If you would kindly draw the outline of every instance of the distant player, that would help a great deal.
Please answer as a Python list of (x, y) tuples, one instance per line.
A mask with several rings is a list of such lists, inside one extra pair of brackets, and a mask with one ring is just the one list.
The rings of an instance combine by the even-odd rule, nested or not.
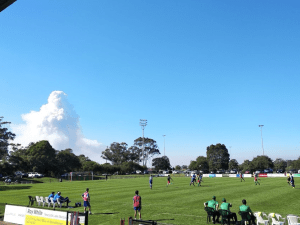
[(167, 187), (171, 184), (170, 181), (173, 180), (170, 176), (171, 175), (168, 175), (167, 180)]
[(136, 219), (137, 210), (139, 213), (139, 218), (141, 221), (141, 209), (142, 207), (141, 196), (139, 196), (139, 192), (137, 189), (135, 192), (136, 195), (133, 198), (133, 207), (135, 212), (134, 217)]
[(152, 175), (150, 175), (149, 179), (150, 189), (152, 189), (153, 179)]
[(259, 184), (260, 186), (260, 183), (259, 183), (257, 178), (258, 174), (257, 175), (254, 171), (253, 174), (255, 185)]
[(198, 177), (198, 187), (201, 186), (202, 178), (202, 174), (200, 173)]
[(243, 177), (242, 171), (241, 173), (240, 171), (239, 175), (242, 183), (242, 179), (243, 180), (245, 181)]
[(290, 181), (291, 179), (290, 180), (290, 175), (288, 175), (287, 180), (288, 185), (291, 185)]
[(191, 180), (190, 185), (190, 187), (192, 183), (195, 187), (194, 183), (196, 179), (196, 174), (195, 173), (191, 176)]
[(84, 201), (84, 213), (86, 213), (86, 209), (88, 206), (89, 210), (89, 214), (93, 214), (91, 212), (90, 200), (89, 189), (88, 187), (86, 190), (87, 191), (82, 194), (82, 198)]
[(290, 174), (290, 183), (293, 188), (295, 188), (294, 179), (293, 175), (292, 174), (291, 172)]

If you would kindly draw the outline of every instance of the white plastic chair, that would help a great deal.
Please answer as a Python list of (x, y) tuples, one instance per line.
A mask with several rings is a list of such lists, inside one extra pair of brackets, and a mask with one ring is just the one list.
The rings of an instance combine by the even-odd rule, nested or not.
[(40, 203), (44, 204), (43, 205), (44, 208), (45, 205), (45, 201), (43, 196), (40, 196)]
[(283, 222), (284, 225), (285, 223), (286, 218), (283, 218), (280, 214), (276, 213), (275, 212), (275, 216), (279, 222)]
[(300, 223), (298, 223), (298, 217), (295, 215), (287, 215), (288, 225), (300, 225)]
[(53, 206), (53, 210), (55, 208), (56, 204), (57, 203), (53, 201), (53, 198), (50, 198), (51, 203)]
[(57, 199), (57, 203), (60, 208), (62, 207), (62, 203), (60, 199), (58, 197)]
[(45, 197), (44, 200), (46, 205), (47, 202), (49, 208), (51, 203), (51, 201), (50, 203), (49, 197)]
[(269, 220), (264, 220), (262, 216), (260, 216), (264, 214), (256, 212), (254, 214), (257, 220), (257, 225), (261, 224), (268, 225), (269, 224)]
[(38, 205), (39, 207), (41, 203), (40, 197), (38, 196), (36, 196), (36, 202)]

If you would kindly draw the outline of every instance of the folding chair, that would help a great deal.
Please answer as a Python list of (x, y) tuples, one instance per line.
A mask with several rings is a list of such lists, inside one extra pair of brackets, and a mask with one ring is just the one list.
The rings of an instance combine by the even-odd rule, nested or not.
[(47, 202), (49, 208), (51, 203), (48, 197), (43, 198), (45, 199), (45, 205)]
[(230, 225), (230, 219), (227, 217), (230, 215), (230, 211), (226, 210), (224, 210), (220, 209), (219, 212), (222, 217), (221, 222), (222, 225), (225, 223), (229, 224)]
[(210, 207), (205, 207), (204, 209), (207, 213), (207, 223), (210, 222), (211, 222), (211, 217), (213, 217), (213, 215), (215, 211), (216, 210)]
[(57, 202), (54, 202), (53, 198), (50, 198), (51, 204), (53, 205), (53, 209), (55, 209), (56, 203)]
[(43, 205), (44, 208), (46, 202), (45, 201), (43, 196), (40, 196), (40, 203), (44, 204)]
[(267, 215), (265, 213), (255, 212), (254, 214), (257, 220), (257, 225), (261, 224), (268, 225), (269, 224), (269, 220), (264, 220), (262, 216), (263, 215)]
[(36, 202), (39, 207), (41, 202), (41, 201), (39, 197), (40, 196), (36, 196)]
[(27, 205), (32, 206), (33, 205), (35, 200), (32, 196), (28, 196), (29, 200), (29, 204)]
[(245, 212), (239, 211), (238, 213), (241, 217), (242, 218), (241, 223), (242, 224), (247, 225), (247, 223), (248, 221), (250, 225), (251, 223), (251, 219), (248, 218), (249, 212)]
[(57, 205), (61, 208), (62, 207), (62, 203), (60, 199), (58, 197), (57, 200)]
[(288, 225), (300, 225), (300, 223), (298, 221), (298, 217), (295, 215), (287, 215)]

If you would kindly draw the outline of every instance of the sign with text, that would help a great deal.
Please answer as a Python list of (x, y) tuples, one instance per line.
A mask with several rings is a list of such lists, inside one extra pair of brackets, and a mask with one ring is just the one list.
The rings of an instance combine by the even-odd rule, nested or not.
[(4, 221), (23, 225), (47, 225), (49, 224), (54, 225), (52, 224), (59, 225), (66, 225), (67, 217), (67, 212), (56, 211), (50, 210), (40, 209), (27, 207), (8, 205), (6, 205), (5, 210), (4, 217)]

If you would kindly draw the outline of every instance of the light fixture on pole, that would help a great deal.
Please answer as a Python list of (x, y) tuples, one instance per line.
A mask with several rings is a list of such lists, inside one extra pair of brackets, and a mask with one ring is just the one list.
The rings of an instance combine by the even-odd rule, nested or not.
[(263, 156), (264, 154), (263, 142), (262, 131), (262, 127), (265, 125), (258, 125), (261, 129), (261, 138), (262, 144)]
[(164, 157), (165, 155), (165, 136), (167, 135), (162, 135), (164, 138)]
[(144, 152), (144, 129), (147, 124), (147, 120), (145, 119), (140, 119), (140, 125), (143, 131), (143, 138), (142, 149), (143, 165), (144, 167), (144, 159), (145, 161)]

